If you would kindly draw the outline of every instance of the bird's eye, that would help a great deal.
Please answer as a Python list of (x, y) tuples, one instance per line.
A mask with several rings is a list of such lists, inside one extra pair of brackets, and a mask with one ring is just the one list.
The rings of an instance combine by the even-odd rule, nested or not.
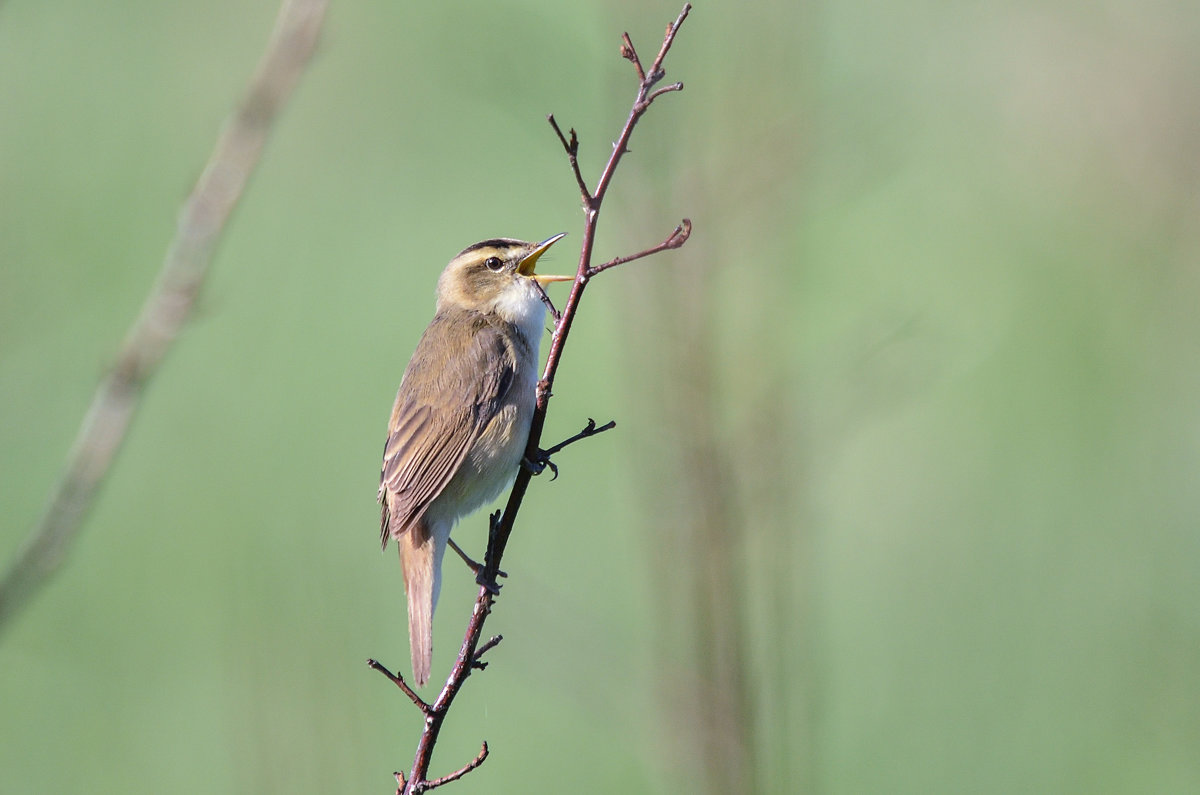
[(486, 259), (484, 263), (487, 268), (492, 271), (500, 271), (503, 267), (503, 261), (499, 258), (494, 256)]

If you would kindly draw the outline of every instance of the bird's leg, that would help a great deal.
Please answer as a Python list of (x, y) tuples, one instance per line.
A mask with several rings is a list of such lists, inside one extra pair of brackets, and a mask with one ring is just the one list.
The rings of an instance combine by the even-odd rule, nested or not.
[(548, 467), (553, 473), (552, 480), (556, 479), (559, 473), (557, 466), (552, 462), (550, 457), (571, 444), (615, 427), (615, 421), (610, 421), (602, 426), (597, 426), (594, 419), (589, 418), (587, 425), (582, 431), (567, 439), (547, 449), (539, 449), (536, 458), (532, 459), (528, 456), (524, 456), (521, 463), (523, 467), (533, 475), (539, 475)]
[[(464, 562), (474, 573), (478, 581), (483, 575), (485, 567), (472, 559), (450, 538), (448, 541), (449, 546), (457, 553)], [(508, 576), (505, 572), (499, 570), (498, 575), (502, 577)]]

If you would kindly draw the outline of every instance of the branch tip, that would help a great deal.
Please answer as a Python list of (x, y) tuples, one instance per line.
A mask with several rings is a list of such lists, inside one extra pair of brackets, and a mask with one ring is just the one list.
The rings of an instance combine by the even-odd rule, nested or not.
[(503, 639), (503, 635), (496, 635), (491, 637), (488, 641), (478, 648), (475, 653), (472, 662), (472, 666), (480, 670), (486, 669), (488, 663), (482, 661), (481, 659), (484, 654), (499, 644)]
[(679, 29), (692, 9), (691, 3), (685, 3), (680, 14), (674, 22), (668, 25), (661, 48), (652, 65), (650, 71), (651, 76), (658, 75), (654, 80), (661, 79), (663, 73), (661, 66), (664, 59), (671, 47)]
[(645, 82), (646, 76), (637, 53), (627, 32), (622, 32), (622, 44), (620, 48), (620, 53), (622, 57), (631, 62), (634, 65), (640, 82)]
[(692, 224), (691, 220), (684, 217), (664, 245), (668, 248), (679, 248), (687, 241), (692, 231)]
[(589, 206), (592, 201), (592, 195), (588, 189), (579, 167), (577, 155), (578, 155), (579, 145), (577, 134), (574, 128), (569, 129), (569, 138), (565, 136), (553, 115), (549, 114), (547, 118), (554, 130), (568, 156), (569, 161), (585, 206)]
[(684, 86), (682, 82), (677, 82), (663, 87), (655, 91), (647, 97), (647, 104), (651, 103), (660, 96), (664, 94), (683, 90)]

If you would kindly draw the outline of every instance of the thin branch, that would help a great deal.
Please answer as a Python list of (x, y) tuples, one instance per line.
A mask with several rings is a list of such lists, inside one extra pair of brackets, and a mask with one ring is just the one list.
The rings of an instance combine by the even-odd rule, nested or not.
[(430, 714), (431, 706), (420, 697), (407, 683), (399, 672), (393, 673), (387, 668), (374, 659), (368, 659), (367, 664), (369, 667), (381, 673), (403, 691), (413, 703), (417, 706), (420, 711), (426, 715)]
[(481, 751), (474, 760), (458, 770), (450, 774), (428, 782), (424, 788), (426, 790), (435, 788), (459, 779), (480, 766), (489, 754), (489, 749), (485, 740), (482, 744)]
[(632, 255), (616, 258), (600, 265), (589, 268), (586, 275), (590, 277), (610, 268), (667, 250), (681, 247), (687, 240), (693, 228), (690, 219), (684, 218), (680, 224), (663, 243)]
[(476, 669), (481, 670), (485, 669), (488, 664), (481, 659), (485, 653), (499, 644), (503, 639), (503, 635), (495, 635), (476, 650), (472, 664)]
[(538, 281), (533, 283), (539, 293), (542, 302), (551, 316), (555, 324), (560, 320), (561, 314), (554, 305), (544, 287)]
[[(640, 80), (637, 96), (611, 154), (603, 169), (595, 190), (589, 194), (585, 187), (581, 189), (585, 212), (580, 259), (576, 279), (551, 337), (551, 344), (542, 378), (538, 383), (536, 404), (526, 451), (526, 459), (536, 460), (552, 386), (577, 308), (589, 279), (589, 272), (600, 208), (605, 194), (638, 121), (650, 106), (649, 91), (655, 79), (653, 72)], [(489, 538), (489, 553), (485, 562), (484, 583), (493, 582), (532, 474), (528, 469), (520, 468), (500, 520)], [(661, 65), (682, 23), (691, 9), (691, 4), (685, 4), (681, 13), (674, 23), (668, 27), (663, 43), (654, 62), (655, 70), (662, 71)], [(626, 36), (624, 45), (632, 51), (631, 62), (637, 56)]]
[[(537, 386), (537, 399), (526, 452), (526, 459), (536, 460), (552, 386), (578, 305), (589, 278), (589, 272), (600, 208), (605, 194), (638, 121), (650, 106), (650, 89), (656, 78), (651, 73), (640, 81), (637, 96), (611, 154), (603, 169), (595, 190), (589, 193), (585, 185), (580, 188), (585, 214), (580, 257), (577, 275), (565, 306), (552, 332), (550, 348), (542, 377)], [(485, 585), (493, 583), (511, 531), (532, 475), (526, 468), (520, 468), (500, 521), (489, 535), (489, 547), (484, 574), (479, 580)], [(654, 63), (659, 70), (679, 28), (691, 9), (691, 4), (685, 4), (681, 14), (669, 28)], [(552, 123), (561, 141), (565, 140), (556, 123)], [(633, 48), (626, 38), (626, 47)]]
[[(640, 85), (638, 94), (626, 123), (593, 193), (591, 202), (584, 202), (590, 209), (597, 211), (622, 155), (627, 151), (627, 145), (635, 125), (654, 100), (664, 92), (649, 93), (651, 89), (665, 74), (662, 64), (674, 41), (676, 34), (692, 8), (691, 3), (686, 3), (674, 23), (668, 26), (662, 44), (649, 72), (643, 72), (637, 54), (626, 35), (624, 48), (629, 48), (630, 54), (625, 56), (634, 63), (638, 73)], [(682, 82), (677, 89), (671, 86), (669, 90), (682, 90)]]
[[(485, 585), (480, 588), (460, 651), (445, 685), (425, 715), (424, 729), (418, 743), (411, 772), (403, 788), (403, 794), (424, 792), (430, 783), (427, 778), (433, 751), (451, 704), (475, 666), (479, 652), (478, 645), (484, 622), (490, 611), (495, 594)], [(479, 759), (477, 764), (467, 766), (464, 770), (472, 769), (483, 761)]]
[(563, 134), (553, 114), (548, 114), (547, 119), (555, 131), (567, 154), (578, 187), (586, 203), (592, 198), (585, 181), (580, 170), (578, 162), (578, 152), (579, 144), (575, 128), (570, 128), (570, 136), (569, 141)]
[(645, 82), (646, 76), (635, 48), (627, 32), (622, 33), (622, 45), (620, 49), (620, 53), (622, 57), (632, 62), (636, 70), (640, 82)]
[[(651, 67), (649, 78), (651, 82), (656, 82), (666, 73), (662, 68), (662, 64), (670, 48), (679, 29), (691, 11), (692, 7), (690, 3), (686, 3), (677, 19), (667, 27), (662, 45)], [(643, 75), (643, 82), (647, 81)]]
[(238, 107), (225, 124), (207, 164), (180, 213), (176, 234), (170, 245), (156, 284), (128, 333), (112, 367), (98, 387), (41, 518), (0, 582), (0, 629), (62, 564), (123, 442), (147, 384), (189, 318), (226, 225), (261, 154), (275, 120), (289, 98), (315, 48), (328, 0), (286, 0), (280, 9), (271, 39)]
[(677, 82), (658, 89), (651, 94), (647, 99), (648, 104), (660, 96), (667, 93), (683, 90), (684, 86), (682, 82)]
[(615, 421), (610, 421), (604, 425), (597, 427), (594, 419), (589, 418), (588, 423), (582, 431), (547, 449), (539, 450), (537, 459), (531, 461), (527, 459), (522, 463), (535, 475), (541, 474), (547, 467), (551, 469), (553, 476), (550, 481), (556, 480), (559, 474), (558, 468), (551, 459), (553, 455), (570, 445), (581, 440), (591, 437), (599, 433), (610, 430), (616, 427)]
[[(691, 6), (686, 3), (679, 17), (669, 27), (649, 75), (644, 72), (628, 35), (623, 36), (621, 54), (635, 65), (639, 80), (637, 96), (594, 190), (590, 192), (578, 166), (578, 137), (573, 129), (565, 136), (552, 114), (548, 119), (565, 151), (582, 199), (585, 216), (579, 264), (569, 297), (561, 313), (556, 318), (545, 368), (537, 386), (536, 403), (525, 455), (526, 460), (535, 461), (544, 454), (539, 446), (555, 375), (585, 287), (592, 276), (613, 266), (684, 244), (692, 227), (686, 219), (662, 245), (592, 268), (591, 263), (600, 206), (635, 126), (655, 98), (666, 92), (683, 89), (680, 83), (652, 92), (652, 87), (663, 77), (662, 62)], [(484, 624), (499, 592), (496, 578), (505, 548), (533, 474), (530, 468), (520, 467), (503, 511), (490, 514), (488, 544), (483, 570), (477, 578), (480, 587), (458, 656), (443, 688), (429, 708), (409, 776), (397, 775), (403, 793), (418, 793), (461, 777), (481, 764), (487, 755), (487, 743), (478, 757), (459, 771), (434, 781), (427, 780), (432, 753), (450, 706), (471, 672), (484, 667), (479, 657), (499, 642), (499, 635), (480, 646)], [(547, 451), (553, 453), (578, 440), (614, 427), (614, 422), (599, 427), (591, 420), (582, 432)]]
[(616, 427), (615, 421), (611, 421), (601, 426), (597, 426), (594, 419), (589, 418), (586, 427), (578, 433), (553, 446), (542, 451), (543, 456), (548, 457), (560, 451), (570, 445), (574, 443), (612, 429)]

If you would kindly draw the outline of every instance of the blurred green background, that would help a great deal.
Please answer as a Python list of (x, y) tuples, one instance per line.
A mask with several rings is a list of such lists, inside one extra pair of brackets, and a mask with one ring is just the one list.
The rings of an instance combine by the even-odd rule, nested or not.
[[(461, 766), (488, 740), (493, 756), (455, 792), (1198, 792), (1200, 775), (1200, 6), (1189, 1), (1092, 3), (699, 3), (666, 65), (687, 89), (658, 103), (638, 130), (605, 206), (597, 254), (606, 259), (660, 240), (685, 215), (697, 228), (686, 248), (605, 275), (590, 286), (555, 387), (546, 441), (572, 434), (589, 417), (618, 420), (618, 430), (560, 454), (561, 478), (535, 480), (504, 564), (511, 576), (487, 629), (507, 637), (462, 693), (436, 751), (433, 775)], [(570, 234), (551, 264), (570, 267), (582, 222), (573, 181), (545, 114), (579, 130), (585, 174), (594, 179), (634, 95), (630, 68), (616, 53), (624, 29), (648, 59), (678, 4), (653, 2), (333, 3), (319, 53), (282, 118), (223, 241), (195, 317), (152, 383), (125, 447), (65, 568), (0, 637), (0, 793), (392, 792), (391, 770), (409, 768), (421, 720), (403, 696), (363, 664), (369, 656), (408, 670), (403, 591), (395, 553), (378, 553), (375, 495), (386, 416), (408, 355), (432, 313), (434, 279), (452, 254), (483, 237)], [(6, 2), (0, 11), (0, 560), (9, 560), (37, 518), (95, 387), (155, 278), (179, 208), (268, 39), (276, 3)], [(469, 572), (450, 561), (436, 625), (435, 672), (448, 670), (475, 593)], [(466, 521), (455, 537), (482, 551), (485, 519)]]

